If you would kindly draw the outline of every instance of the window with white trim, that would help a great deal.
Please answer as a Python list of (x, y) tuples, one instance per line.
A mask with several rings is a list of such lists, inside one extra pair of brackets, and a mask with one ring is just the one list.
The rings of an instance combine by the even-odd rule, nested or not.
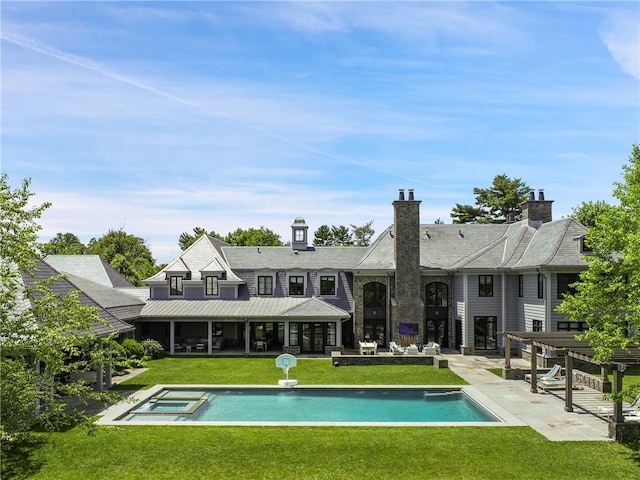
[(170, 279), (170, 295), (173, 296), (182, 296), (183, 294), (183, 286), (182, 282), (183, 280), (182, 276), (171, 276)]
[(304, 276), (293, 276), (293, 275), (289, 277), (289, 295), (296, 295), (294, 296), (304, 295)]
[(218, 282), (218, 276), (205, 276), (205, 295), (210, 296), (215, 296), (219, 295)]
[(321, 275), (320, 278), (320, 294), (324, 296), (336, 296), (336, 277), (333, 275)]

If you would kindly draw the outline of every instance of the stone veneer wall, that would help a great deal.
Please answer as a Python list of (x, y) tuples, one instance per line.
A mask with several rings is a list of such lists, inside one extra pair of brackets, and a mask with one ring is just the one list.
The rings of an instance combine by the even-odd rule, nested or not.
[(404, 192), (401, 191), (399, 200), (393, 202), (394, 210), (394, 256), (396, 273), (395, 278), (395, 305), (392, 305), (392, 313), (390, 326), (391, 336), (398, 335), (400, 323), (418, 323), (420, 339), (424, 337), (424, 306), (421, 299), (420, 256), (420, 219), (419, 210), (421, 202), (413, 199), (413, 191), (409, 189), (409, 199), (404, 201)]
[[(363, 289), (365, 284), (373, 282), (383, 283), (389, 292), (390, 286), (393, 290), (393, 277), (385, 275), (371, 276), (359, 276), (354, 273), (353, 284), (354, 311), (353, 315), (354, 327), (354, 341), (356, 342), (364, 340), (364, 317), (363, 294)], [(391, 332), (387, 331), (387, 341), (391, 340)], [(389, 315), (387, 310), (387, 325)], [(387, 304), (389, 303), (389, 299), (387, 297)]]

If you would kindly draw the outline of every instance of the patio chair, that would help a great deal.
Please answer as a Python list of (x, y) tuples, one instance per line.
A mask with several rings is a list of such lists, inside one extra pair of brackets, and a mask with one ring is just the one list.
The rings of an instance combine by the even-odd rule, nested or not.
[(398, 346), (396, 342), (390, 342), (389, 345), (389, 350), (392, 354), (397, 355), (401, 355), (405, 353), (405, 349), (399, 346)]
[(543, 390), (565, 389), (566, 385), (566, 377), (556, 377), (554, 378), (544, 378), (540, 380), (536, 385)]
[(266, 351), (266, 342), (259, 340), (255, 342), (255, 351), (262, 351), (262, 352)]
[[(539, 382), (543, 380), (549, 380), (559, 376), (561, 372), (562, 367), (558, 364), (554, 364), (552, 368), (547, 372), (541, 373), (536, 375), (537, 381)], [(525, 375), (525, 381), (531, 382), (531, 373)]]
[(221, 346), (222, 346), (221, 342), (218, 338), (211, 346), (212, 350), (221, 350)]
[(410, 355), (418, 355), (419, 351), (418, 347), (414, 344), (415, 345), (410, 345), (405, 348), (405, 354)]
[[(627, 406), (623, 406), (622, 411), (623, 415), (640, 415), (640, 394)], [(598, 408), (598, 413), (602, 415), (613, 415), (614, 410), (614, 406), (602, 406)]]
[(433, 342), (429, 342), (423, 346), (422, 353), (429, 356), (435, 356), (440, 354), (440, 345), (437, 343)]

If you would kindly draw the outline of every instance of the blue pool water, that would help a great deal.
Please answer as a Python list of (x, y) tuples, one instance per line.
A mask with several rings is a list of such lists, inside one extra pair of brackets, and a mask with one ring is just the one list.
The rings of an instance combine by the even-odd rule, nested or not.
[(159, 400), (153, 398), (137, 406), (121, 419), (127, 421), (164, 422), (168, 421), (235, 422), (318, 422), (322, 423), (401, 422), (419, 423), (430, 422), (495, 422), (499, 420), (459, 389), (402, 389), (296, 388), (290, 389), (276, 388), (256, 389), (209, 389), (198, 392), (186, 390), (185, 396), (201, 395), (202, 403), (193, 413), (177, 414), (172, 408), (170, 416), (162, 414), (163, 407), (148, 408), (149, 403), (165, 401), (175, 407), (176, 401), (181, 395), (180, 391), (172, 390), (164, 391)]

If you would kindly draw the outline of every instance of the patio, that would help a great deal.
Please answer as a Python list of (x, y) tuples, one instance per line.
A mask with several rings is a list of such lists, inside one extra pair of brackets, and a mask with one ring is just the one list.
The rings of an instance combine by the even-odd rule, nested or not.
[[(625, 371), (631, 366), (637, 368), (640, 364), (640, 349), (634, 345), (630, 345), (628, 351), (618, 349), (613, 353), (609, 362), (603, 363), (598, 360), (594, 351), (587, 342), (577, 339), (574, 332), (512, 332), (504, 332), (505, 342), (504, 378), (513, 378), (511, 351), (511, 342), (516, 341), (530, 346), (532, 353), (539, 349), (552, 353), (554, 363), (560, 361), (565, 367), (564, 404), (564, 410), (571, 413), (578, 404), (574, 398), (576, 395), (575, 391), (574, 364), (579, 363), (590, 364), (600, 369), (602, 391), (597, 391), (601, 395), (608, 392), (619, 393), (622, 389), (622, 379)], [(610, 403), (613, 414), (608, 422), (609, 428), (609, 436), (618, 440), (637, 434), (640, 430), (640, 422), (631, 421), (627, 422), (622, 410), (623, 406), (621, 401)], [(545, 360), (537, 355), (531, 355), (529, 366), (531, 376), (530, 393), (538, 393), (537, 376), (538, 361)], [(613, 381), (609, 383), (609, 373), (613, 373)]]

